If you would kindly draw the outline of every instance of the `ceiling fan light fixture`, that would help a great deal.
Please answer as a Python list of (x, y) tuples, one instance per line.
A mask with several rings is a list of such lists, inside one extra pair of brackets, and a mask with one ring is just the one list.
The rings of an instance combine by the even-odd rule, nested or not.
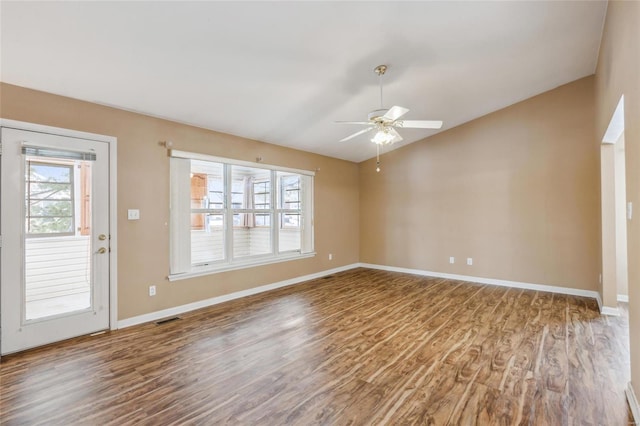
[(393, 143), (395, 140), (395, 135), (392, 134), (387, 131), (383, 130), (378, 130), (374, 136), (370, 141), (378, 145), (384, 145)]
[(373, 71), (379, 76), (380, 88), (380, 108), (370, 112), (367, 117), (367, 121), (362, 122), (356, 121), (339, 121), (336, 123), (361, 125), (368, 126), (340, 140), (341, 143), (350, 140), (368, 132), (375, 131), (374, 135), (370, 140), (376, 145), (377, 155), (377, 164), (376, 171), (380, 172), (380, 161), (379, 157), (381, 147), (404, 140), (395, 128), (434, 129), (441, 129), (443, 122), (438, 120), (408, 120), (400, 119), (409, 111), (408, 109), (397, 105), (387, 109), (383, 107), (383, 92), (382, 77), (387, 70), (387, 66), (383, 64), (376, 67)]

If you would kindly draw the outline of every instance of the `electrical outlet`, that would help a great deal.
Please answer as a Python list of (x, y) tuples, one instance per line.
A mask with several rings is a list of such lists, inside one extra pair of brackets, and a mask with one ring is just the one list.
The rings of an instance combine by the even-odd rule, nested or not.
[(473, 263), (473, 259), (471, 258), (467, 258), (467, 265), (472, 265)]
[(333, 257), (332, 253), (329, 253), (328, 258), (330, 260), (334, 259), (333, 258)]
[(155, 285), (151, 285), (150, 287), (149, 285), (149, 296), (155, 296), (156, 294), (156, 287)]
[(455, 263), (455, 259), (452, 255), (452, 257), (449, 257), (449, 262), (450, 264), (454, 264)]

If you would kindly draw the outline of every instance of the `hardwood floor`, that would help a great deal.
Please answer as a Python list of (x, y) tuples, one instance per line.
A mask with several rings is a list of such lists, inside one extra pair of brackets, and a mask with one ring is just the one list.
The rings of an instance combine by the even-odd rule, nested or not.
[(4, 425), (141, 424), (250, 424), (269, 425), (294, 424), (444, 424), (624, 425), (632, 421), (623, 391), (628, 381), (628, 329), (626, 317), (600, 317), (595, 300), (584, 298), (356, 268), (330, 277), (222, 304), (183, 315), (182, 319), (160, 325), (147, 324), (91, 337), (83, 337), (2, 358), (0, 377), (0, 423)]

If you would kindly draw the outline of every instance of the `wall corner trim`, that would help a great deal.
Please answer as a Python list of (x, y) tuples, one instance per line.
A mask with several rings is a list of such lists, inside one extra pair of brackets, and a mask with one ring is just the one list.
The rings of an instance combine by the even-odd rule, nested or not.
[(599, 292), (597, 292), (596, 297), (597, 302), (599, 311), (602, 313), (603, 308), (603, 304), (601, 296)]
[(618, 294), (617, 297), (617, 301), (620, 302), (627, 303), (629, 302), (629, 298), (628, 295)]
[(563, 294), (593, 298), (598, 301), (599, 306), (601, 306), (600, 296), (597, 291), (554, 286), (513, 281), (453, 274), (414, 269), (373, 264), (363, 263), (359, 263), (360, 267), (412, 274), (433, 277), (450, 279), (473, 282), (477, 283), (507, 287), (526, 289)]
[(640, 406), (637, 399), (631, 382), (629, 382), (625, 392), (629, 405), (631, 409), (634, 420), (636, 423), (640, 423)]
[(173, 316), (240, 298), (284, 287), (300, 283), (336, 273), (356, 268), (360, 265), (357, 263), (331, 269), (286, 280), (252, 288), (220, 296), (166, 309), (117, 321), (117, 328), (124, 328), (140, 324), (146, 323)]
[(597, 297), (596, 298), (601, 315), (614, 316), (620, 316), (620, 314), (619, 310), (616, 305), (616, 307), (614, 307), (604, 306), (601, 298), (600, 293), (597, 293)]

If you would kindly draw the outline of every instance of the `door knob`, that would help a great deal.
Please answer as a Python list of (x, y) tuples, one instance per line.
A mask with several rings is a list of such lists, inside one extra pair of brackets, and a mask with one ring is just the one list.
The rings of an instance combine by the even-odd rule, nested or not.
[(97, 253), (102, 254), (106, 253), (107, 249), (104, 247), (102, 247), (98, 249)]

